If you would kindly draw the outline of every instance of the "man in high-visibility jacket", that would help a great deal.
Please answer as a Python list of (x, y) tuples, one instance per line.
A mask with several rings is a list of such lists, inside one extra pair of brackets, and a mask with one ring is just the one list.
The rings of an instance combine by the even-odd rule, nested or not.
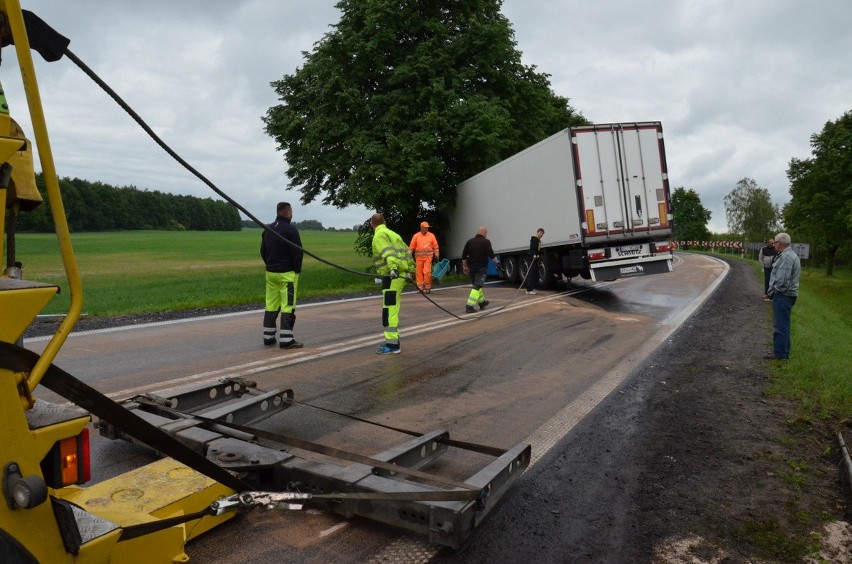
[(439, 259), (439, 246), (436, 238), (433, 233), (429, 232), (430, 224), (424, 220), (420, 225), (421, 230), (412, 237), (409, 247), (416, 261), (416, 282), (419, 289), (427, 294), (431, 293), (433, 260), (437, 262)]
[(401, 294), (407, 278), (414, 269), (414, 261), (408, 247), (400, 236), (386, 226), (384, 216), (377, 212), (371, 217), (370, 224), (375, 233), (372, 240), (373, 262), (378, 274), (385, 275), (382, 279), (382, 294), (383, 298), (382, 321), (384, 331), (385, 343), (379, 346), (376, 352), (380, 354), (397, 354), (401, 352), (399, 336), (399, 315), (401, 303)]

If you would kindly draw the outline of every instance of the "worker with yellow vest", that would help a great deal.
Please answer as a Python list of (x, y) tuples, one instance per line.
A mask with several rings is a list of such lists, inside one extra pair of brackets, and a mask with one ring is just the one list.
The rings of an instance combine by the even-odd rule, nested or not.
[(408, 247), (400, 236), (386, 226), (384, 216), (378, 212), (370, 218), (370, 225), (374, 232), (372, 241), (373, 263), (378, 273), (387, 276), (382, 278), (382, 293), (383, 299), (382, 320), (384, 331), (385, 343), (379, 346), (376, 352), (380, 354), (400, 354), (399, 325), (399, 316), (402, 290), (409, 274), (414, 268), (414, 262)]
[(424, 220), (420, 225), (420, 231), (414, 234), (409, 245), (409, 248), (414, 256), (416, 263), (416, 282), (419, 289), (427, 294), (431, 293), (432, 277), (432, 269), (433, 261), (439, 261), (439, 246), (436, 238), (433, 233), (429, 232), (430, 224)]

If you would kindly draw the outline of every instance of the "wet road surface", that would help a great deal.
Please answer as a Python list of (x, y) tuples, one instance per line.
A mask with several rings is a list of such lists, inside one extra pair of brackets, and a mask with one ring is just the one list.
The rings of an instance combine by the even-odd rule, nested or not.
[[(256, 381), (261, 389), (292, 388), (298, 401), (417, 432), (448, 429), (452, 438), (506, 448), (526, 441), (533, 445), (533, 463), (575, 426), (677, 327), (725, 272), (725, 264), (703, 256), (678, 256), (674, 273), (606, 283), (580, 282), (532, 297), (500, 283), (485, 287), (490, 306), (481, 314), (462, 314), (469, 287), (441, 288), (429, 297), (462, 318), (451, 317), (417, 294), (404, 294), (401, 317), (402, 355), (377, 356), (373, 350), (382, 341), (379, 297), (298, 307), (295, 334), (306, 348), (292, 351), (261, 345), (261, 311), (71, 336), (57, 359), (57, 365), (117, 400), (141, 392), (239, 375)], [(263, 511), (247, 514), (188, 544), (187, 552), (195, 562), (259, 562), (286, 558), (302, 562), (423, 561), (439, 551), (421, 539), (409, 537), (392, 528), (360, 519), (346, 520), (320, 512)], [(382, 451), (408, 439), (397, 433), (298, 404), (264, 422), (265, 429), (366, 454)], [(98, 480), (154, 459), (143, 449), (96, 437), (93, 441), (93, 476)], [(463, 479), (483, 464), (481, 457), (455, 453), (439, 463), (449, 476)], [(45, 340), (28, 340), (25, 346), (38, 351)], [(44, 400), (61, 401), (47, 393), (38, 393)]]

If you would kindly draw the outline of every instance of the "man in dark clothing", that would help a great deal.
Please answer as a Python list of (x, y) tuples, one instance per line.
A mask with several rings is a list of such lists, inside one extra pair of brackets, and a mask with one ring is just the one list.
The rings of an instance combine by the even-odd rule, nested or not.
[[(267, 226), (280, 237), (263, 230), (260, 253), (266, 267), (265, 313), (263, 323), (263, 345), (274, 345), (276, 341), (276, 322), (280, 310), (281, 323), (277, 341), (281, 348), (289, 349), (302, 348), (304, 343), (296, 341), (293, 334), (298, 281), (302, 266), (303, 252), (299, 232), (291, 223), (293, 213), (290, 203), (280, 202), (277, 206), (277, 216), (274, 222)], [(282, 237), (291, 243), (283, 241)]]
[(544, 228), (538, 228), (535, 235), (531, 237), (529, 252), (531, 258), (529, 271), (526, 276), (526, 294), (531, 295), (536, 295), (535, 285), (538, 275), (537, 261), (540, 260), (541, 244), (541, 240), (545, 232)]
[(764, 300), (769, 301), (770, 299), (768, 295), (769, 285), (770, 278), (774, 261), (777, 254), (774, 244), (775, 242), (773, 238), (769, 238), (766, 245), (760, 250), (758, 259), (763, 268), (764, 274)]
[(487, 227), (481, 226), (475, 236), (467, 241), (462, 252), (462, 262), (463, 272), (471, 276), (472, 289), (469, 295), (465, 309), (466, 313), (473, 313), (477, 304), (482, 311), (490, 303), (484, 299), (483, 287), (486, 280), (488, 259), (499, 266), (499, 262), (494, 253), (491, 243), (487, 238)]

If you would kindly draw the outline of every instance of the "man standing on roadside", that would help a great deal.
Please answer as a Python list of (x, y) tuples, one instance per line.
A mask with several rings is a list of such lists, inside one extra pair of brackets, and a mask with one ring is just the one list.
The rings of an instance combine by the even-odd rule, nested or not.
[(413, 235), (409, 247), (415, 258), (416, 264), (416, 282), (419, 290), (427, 294), (431, 293), (432, 271), (433, 260), (438, 262), (439, 258), (439, 248), (437, 240), (434, 234), (429, 232), (430, 224), (424, 220), (420, 225), (421, 230)]
[(536, 295), (535, 284), (538, 277), (538, 272), (537, 263), (540, 259), (541, 249), (541, 240), (545, 232), (544, 228), (538, 228), (535, 234), (531, 238), (529, 251), (530, 261), (530, 267), (526, 277), (526, 294), (531, 295)]
[(370, 225), (374, 232), (372, 241), (373, 263), (378, 274), (383, 275), (382, 282), (382, 294), (383, 298), (382, 315), (382, 322), (384, 330), (385, 343), (379, 346), (376, 352), (380, 354), (399, 354), (401, 350), (399, 335), (399, 315), (401, 303), (401, 295), (407, 276), (414, 268), (414, 261), (410, 252), (409, 248), (401, 237), (386, 226), (384, 216), (377, 212), (370, 218)]
[(462, 264), (463, 272), (470, 275), (472, 286), (465, 308), (465, 313), (473, 313), (477, 304), (482, 311), (490, 303), (484, 299), (483, 289), (487, 276), (487, 265), (489, 258), (495, 265), (499, 266), (499, 262), (494, 253), (491, 243), (487, 238), (487, 230), (486, 226), (480, 226), (475, 236), (467, 241), (462, 252)]
[(773, 354), (763, 357), (770, 360), (788, 360), (791, 347), (791, 311), (797, 300), (801, 267), (799, 258), (791, 246), (791, 237), (786, 233), (778, 233), (774, 239), (774, 244), (777, 254), (772, 268), (770, 280), (768, 286), (768, 294), (772, 300), (773, 314)]
[(277, 341), (282, 349), (295, 349), (303, 347), (303, 343), (296, 341), (293, 334), (298, 281), (302, 266), (303, 252), (299, 232), (291, 223), (293, 213), (290, 203), (280, 202), (277, 206), (276, 220), (267, 226), (273, 233), (263, 230), (260, 254), (265, 264), (266, 272), (265, 310), (263, 324), (263, 344), (270, 346), (276, 343), (276, 323), (279, 312), (281, 312), (281, 323)]
[(772, 270), (773, 262), (776, 255), (776, 251), (774, 247), (774, 239), (768, 238), (765, 246), (761, 248), (758, 259), (764, 271), (764, 298), (766, 301), (770, 301), (768, 296), (769, 282)]

